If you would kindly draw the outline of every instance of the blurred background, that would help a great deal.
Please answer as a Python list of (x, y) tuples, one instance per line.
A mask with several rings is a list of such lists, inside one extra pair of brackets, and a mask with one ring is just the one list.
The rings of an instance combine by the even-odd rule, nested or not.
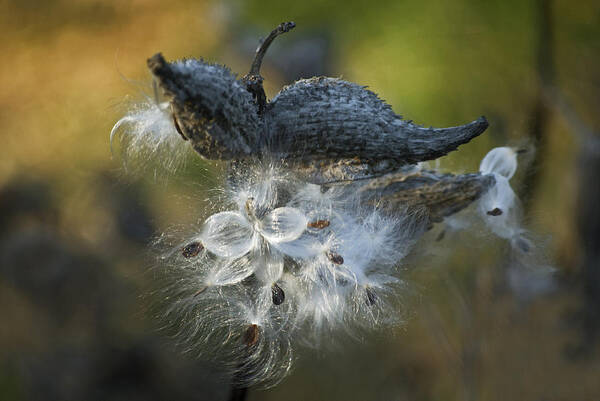
[[(470, 232), (446, 237), (438, 244), (440, 227), (425, 236), (405, 263), (407, 320), (401, 328), (337, 350), (299, 351), (294, 373), (274, 389), (249, 391), (250, 400), (600, 400), (600, 3), (594, 0), (410, 1), (283, 1), (1, 0), (2, 58), (0, 65), (0, 316), (0, 400), (227, 400), (230, 380), (215, 367), (176, 348), (149, 307), (154, 284), (146, 244), (166, 228), (195, 220), (211, 186), (217, 185), (220, 166), (192, 158), (175, 178), (163, 179), (151, 173), (125, 174), (119, 160), (110, 156), (109, 131), (131, 103), (153, 93), (145, 59), (159, 51), (168, 59), (200, 57), (226, 64), (241, 76), (248, 71), (258, 40), (282, 21), (295, 20), (298, 28), (274, 41), (262, 69), (269, 98), (297, 78), (328, 74), (368, 86), (407, 118), (428, 126), (454, 126), (485, 115), (491, 123), (486, 133), (438, 162), (440, 168), (458, 173), (476, 171), (481, 158), (494, 146), (532, 144), (538, 149), (513, 182), (523, 202), (527, 227), (537, 236), (540, 270), (514, 265), (506, 243)], [(541, 273), (549, 265), (557, 270), (551, 275)]]

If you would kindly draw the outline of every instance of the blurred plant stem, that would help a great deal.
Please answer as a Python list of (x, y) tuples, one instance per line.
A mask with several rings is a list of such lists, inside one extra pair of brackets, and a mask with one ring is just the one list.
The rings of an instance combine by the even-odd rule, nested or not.
[(524, 192), (522, 196), (526, 212), (531, 212), (533, 198), (537, 191), (538, 185), (542, 171), (541, 167), (548, 152), (548, 131), (551, 112), (544, 98), (545, 87), (552, 86), (555, 80), (554, 49), (553, 5), (551, 0), (535, 0), (535, 10), (537, 31), (536, 46), (536, 69), (538, 77), (538, 86), (532, 103), (530, 129), (530, 136), (533, 140), (536, 147), (535, 159), (533, 160), (531, 172), (525, 177), (523, 186)]
[(579, 115), (556, 85), (556, 69), (554, 57), (554, 49), (555, 37), (553, 5), (552, 0), (536, 0), (537, 27), (537, 68), (539, 83), (532, 111), (532, 135), (537, 147), (536, 157), (532, 171), (526, 178), (524, 187), (527, 192), (524, 198), (526, 210), (531, 211), (532, 198), (540, 181), (544, 158), (549, 157), (548, 146), (548, 132), (552, 115), (557, 114), (563, 118), (577, 145), (577, 186), (575, 219), (579, 238), (579, 272), (583, 287), (583, 308), (581, 315), (582, 342), (578, 348), (577, 354), (582, 354), (596, 343), (600, 333), (600, 249), (597, 245), (600, 237), (600, 187), (596, 183), (600, 169), (600, 134), (592, 129)]

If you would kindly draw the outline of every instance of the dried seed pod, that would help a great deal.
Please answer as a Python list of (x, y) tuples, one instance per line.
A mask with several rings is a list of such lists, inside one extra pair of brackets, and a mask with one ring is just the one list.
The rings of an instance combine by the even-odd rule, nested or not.
[(246, 87), (227, 67), (206, 63), (201, 60), (190, 59), (169, 63), (159, 53), (148, 60), (148, 67), (157, 79), (165, 97), (170, 100), (172, 111), (184, 136), (189, 139), (196, 151), (205, 158), (212, 159), (230, 160), (236, 158), (242, 159), (257, 150), (261, 123), (251, 94)]
[(197, 241), (195, 241), (188, 244), (182, 248), (182, 255), (186, 258), (191, 258), (197, 256), (204, 248), (204, 247), (201, 242)]
[(253, 346), (258, 342), (259, 338), (259, 326), (255, 324), (250, 324), (244, 334), (243, 339), (244, 344), (245, 344), (249, 347)]
[(373, 289), (369, 287), (365, 287), (365, 292), (366, 296), (365, 301), (368, 306), (372, 306), (376, 304), (378, 299), (378, 297)]
[(474, 174), (464, 174), (460, 175), (444, 174), (434, 171), (424, 170), (418, 171), (408, 170), (400, 171), (379, 178), (353, 184), (360, 196), (372, 205), (381, 205), (383, 209), (395, 212), (402, 211), (407, 207), (412, 210), (425, 212), (430, 222), (437, 223), (465, 208), (478, 199), (497, 183), (494, 175)]
[(440, 129), (426, 128), (402, 119), (392, 108), (374, 93), (359, 85), (334, 78), (318, 77), (297, 81), (281, 90), (271, 101), (265, 114), (269, 121), (269, 133), (274, 153), (283, 152), (290, 163), (297, 161), (304, 164), (316, 161), (342, 161), (354, 160), (374, 165), (386, 160), (387, 171), (379, 168), (378, 175), (393, 171), (400, 166), (441, 157), (482, 133), (488, 126), (487, 121), (482, 117), (466, 125)]
[(285, 294), (283, 290), (278, 284), (274, 283), (271, 288), (272, 294), (272, 300), (274, 305), (279, 305), (283, 303), (285, 299)]
[(322, 219), (311, 222), (310, 221), (307, 225), (308, 228), (323, 229), (329, 226), (330, 225), (330, 221), (328, 220)]
[(333, 263), (339, 265), (343, 264), (345, 262), (344, 261), (343, 257), (339, 254), (332, 251), (329, 251), (327, 254), (328, 259)]
[(503, 210), (497, 207), (490, 211), (487, 211), (487, 215), (494, 216), (498, 216), (503, 214)]
[[(294, 168), (305, 169), (307, 179), (315, 183), (332, 182), (324, 177), (332, 164), (361, 164), (368, 172), (365, 177), (381, 176), (405, 165), (441, 157), (484, 132), (489, 125), (484, 116), (466, 125), (437, 129), (424, 127), (403, 119), (375, 94), (362, 86), (335, 78), (319, 77), (300, 80), (282, 89), (267, 105), (261, 77), (254, 69), (240, 81), (225, 67), (191, 59), (168, 63), (159, 52), (148, 60), (148, 67), (157, 80), (166, 98), (170, 100), (175, 117), (184, 136), (190, 140), (194, 149), (205, 158), (221, 160), (243, 159), (260, 153), (264, 142), (271, 143), (271, 153), (284, 157)], [(256, 61), (260, 66), (261, 56)]]

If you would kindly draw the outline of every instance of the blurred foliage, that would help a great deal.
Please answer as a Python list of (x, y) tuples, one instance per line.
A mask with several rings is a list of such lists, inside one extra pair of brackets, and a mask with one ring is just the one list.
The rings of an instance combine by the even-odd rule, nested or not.
[[(538, 35), (540, 0), (520, 1), (304, 1), (244, 0), (230, 1), (86, 0), (0, 1), (3, 61), (0, 66), (0, 124), (3, 154), (0, 160), (0, 308), (4, 321), (0, 326), (0, 399), (226, 399), (227, 381), (202, 361), (173, 350), (170, 340), (156, 331), (160, 322), (145, 308), (153, 277), (146, 272), (146, 242), (169, 225), (191, 223), (202, 217), (208, 191), (219, 182), (220, 164), (193, 159), (177, 178), (127, 177), (109, 151), (108, 132), (130, 103), (151, 95), (150, 77), (145, 68), (145, 59), (160, 50), (169, 59), (198, 55), (228, 65), (239, 74), (246, 73), (256, 41), (282, 20), (295, 20), (297, 29), (277, 41), (264, 66), (268, 94), (272, 97), (282, 85), (303, 74), (328, 74), (369, 86), (405, 117), (430, 126), (458, 125), (485, 114), (492, 124), (486, 133), (439, 162), (443, 168), (458, 172), (477, 170), (479, 160), (491, 147), (531, 142), (532, 111), (539, 95)], [(249, 399), (442, 400), (591, 400), (600, 398), (600, 357), (597, 343), (583, 344), (578, 312), (583, 302), (578, 277), (582, 252), (574, 212), (577, 184), (578, 147), (562, 116), (552, 112), (534, 163), (521, 174), (521, 180), (535, 173), (534, 185), (517, 191), (528, 195), (528, 223), (539, 236), (548, 258), (558, 270), (555, 284), (540, 285), (540, 278), (512, 270), (504, 243), (474, 234), (446, 235), (444, 251), (432, 252), (427, 246), (440, 232), (429, 232), (406, 264), (408, 321), (401, 329), (359, 344), (349, 344), (341, 351), (303, 352), (293, 376), (272, 390), (251, 392)], [(572, 2), (555, 0), (553, 6), (555, 84), (568, 98), (583, 120), (598, 131), (600, 102), (600, 4), (591, 0)]]

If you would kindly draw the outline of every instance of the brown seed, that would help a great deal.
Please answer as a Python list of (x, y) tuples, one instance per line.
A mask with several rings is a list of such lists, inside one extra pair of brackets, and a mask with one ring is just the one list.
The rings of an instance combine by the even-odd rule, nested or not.
[(502, 209), (496, 207), (492, 210), (491, 211), (487, 211), (487, 215), (493, 216), (497, 216), (502, 215), (503, 212)]
[(317, 221), (309, 222), (307, 225), (308, 228), (324, 229), (330, 225), (330, 221), (328, 220), (315, 220)]
[(272, 300), (274, 305), (279, 305), (283, 303), (285, 299), (285, 294), (282, 288), (275, 283), (274, 283), (271, 288), (272, 292)]
[(365, 291), (366, 295), (366, 297), (365, 301), (368, 306), (372, 306), (376, 304), (378, 299), (378, 298), (374, 290), (369, 287), (366, 287)]
[(259, 329), (258, 325), (254, 324), (251, 324), (247, 329), (245, 333), (243, 338), (243, 342), (249, 347), (253, 346), (258, 342), (259, 338)]
[(344, 263), (344, 261), (343, 257), (339, 254), (331, 251), (327, 253), (327, 256), (330, 261), (335, 264), (340, 265)]
[(204, 286), (198, 290), (193, 296), (194, 297), (196, 297), (203, 293), (208, 287), (206, 286)]
[(197, 256), (204, 248), (201, 242), (197, 241), (195, 241), (191, 243), (182, 248), (182, 255), (186, 258), (191, 258)]

